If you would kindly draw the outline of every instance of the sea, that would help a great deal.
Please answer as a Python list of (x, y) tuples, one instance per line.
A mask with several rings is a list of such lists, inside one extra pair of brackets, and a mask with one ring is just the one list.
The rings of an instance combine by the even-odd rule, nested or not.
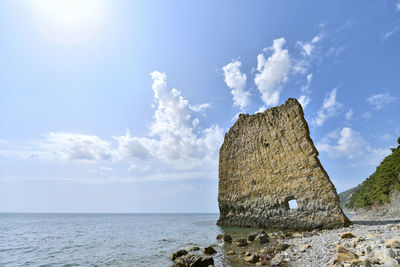
[(89, 214), (25, 213), (0, 213), (0, 266), (171, 266), (173, 262), (169, 258), (170, 253), (186, 247), (195, 246), (204, 247), (212, 245), (218, 252), (214, 257), (215, 266), (235, 266), (224, 256), (222, 244), (215, 239), (218, 234), (229, 233), (234, 237), (243, 235), (255, 230), (254, 229), (233, 227), (220, 227), (216, 225), (219, 214)]

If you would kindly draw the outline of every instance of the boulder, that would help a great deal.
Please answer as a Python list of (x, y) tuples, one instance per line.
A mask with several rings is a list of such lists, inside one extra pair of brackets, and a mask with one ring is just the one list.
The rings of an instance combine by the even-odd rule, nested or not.
[(259, 260), (259, 256), (256, 254), (248, 256), (244, 259), (246, 262), (253, 263), (257, 263)]
[(303, 244), (305, 245), (301, 245), (299, 248), (300, 253), (301, 252), (305, 252), (307, 249), (311, 247), (311, 245), (309, 244)]
[(356, 236), (350, 232), (345, 232), (347, 233), (343, 233), (341, 236), (342, 239), (346, 239), (353, 238)]
[(284, 251), (290, 247), (290, 245), (283, 243), (279, 244), (275, 247), (276, 252), (280, 253), (278, 252)]
[(189, 252), (194, 251), (200, 250), (201, 249), (197, 246), (194, 246), (190, 247), (184, 249)]
[(264, 244), (270, 242), (270, 241), (267, 235), (265, 234), (259, 234), (261, 235), (257, 235), (254, 240), (254, 242), (261, 243), (259, 244)]
[(177, 259), (173, 267), (207, 267), (211, 265), (214, 265), (214, 260), (212, 257), (208, 256), (196, 255), (192, 254), (188, 254), (178, 259)]
[(175, 261), (175, 259), (184, 255), (188, 254), (188, 252), (184, 249), (178, 251), (174, 253), (171, 253), (170, 255), (170, 259), (173, 261)]
[(337, 249), (337, 257), (336, 262), (341, 263), (347, 261), (345, 262), (349, 262), (353, 260), (358, 258), (359, 256), (345, 248), (340, 246), (338, 246)]
[(206, 247), (201, 249), (201, 250), (204, 254), (208, 254), (208, 255), (217, 253), (217, 252), (214, 248), (210, 246), (211, 247)]
[(232, 243), (232, 238), (229, 234), (225, 234), (222, 239), (224, 242), (228, 243)]
[(257, 231), (256, 233), (253, 233), (246, 236), (247, 241), (251, 241), (250, 242), (254, 241), (254, 240), (258, 235)]
[(235, 245), (239, 247), (243, 247), (248, 245), (246, 238), (242, 237), (240, 238), (236, 238), (238, 239), (233, 240), (233, 245)]
[(386, 239), (385, 246), (386, 248), (399, 249), (400, 249), (400, 239), (388, 239), (387, 241)]

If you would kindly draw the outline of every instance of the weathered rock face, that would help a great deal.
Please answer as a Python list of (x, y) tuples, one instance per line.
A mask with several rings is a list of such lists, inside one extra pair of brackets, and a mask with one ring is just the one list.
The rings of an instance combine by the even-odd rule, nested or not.
[[(217, 225), (269, 228), (308, 229), (317, 228), (333, 228), (348, 225), (349, 221), (342, 211), (339, 205), (339, 198), (333, 185), (317, 157), (318, 153), (310, 137), (309, 130), (302, 108), (296, 99), (289, 98), (283, 105), (269, 109), (264, 112), (253, 115), (240, 115), (238, 120), (225, 136), (224, 142), (220, 150), (219, 165), (219, 192), (218, 196), (220, 215)], [(290, 209), (289, 200), (297, 200), (298, 208)]]

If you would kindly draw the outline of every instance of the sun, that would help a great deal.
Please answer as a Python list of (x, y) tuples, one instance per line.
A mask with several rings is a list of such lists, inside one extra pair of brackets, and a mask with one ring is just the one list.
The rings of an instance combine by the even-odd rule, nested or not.
[(78, 42), (86, 39), (94, 34), (99, 28), (104, 16), (105, 6), (104, 0), (33, 0), (33, 5), (35, 18), (38, 25), (43, 32), (51, 38), (57, 41), (64, 42)]

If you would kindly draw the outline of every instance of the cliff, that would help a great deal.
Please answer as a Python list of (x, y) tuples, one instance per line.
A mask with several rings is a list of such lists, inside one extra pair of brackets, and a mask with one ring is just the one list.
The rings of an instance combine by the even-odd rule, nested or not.
[[(318, 153), (310, 137), (309, 130), (302, 108), (296, 99), (290, 98), (281, 106), (268, 109), (264, 112), (253, 115), (241, 115), (225, 136), (224, 142), (220, 150), (219, 165), (219, 187), (218, 198), (220, 215), (217, 225), (269, 228), (306, 229), (319, 228), (332, 228), (348, 225), (349, 221), (342, 211), (339, 205), (339, 198), (333, 185), (317, 157)], [(291, 208), (289, 204), (291, 200), (297, 201), (297, 208)]]

